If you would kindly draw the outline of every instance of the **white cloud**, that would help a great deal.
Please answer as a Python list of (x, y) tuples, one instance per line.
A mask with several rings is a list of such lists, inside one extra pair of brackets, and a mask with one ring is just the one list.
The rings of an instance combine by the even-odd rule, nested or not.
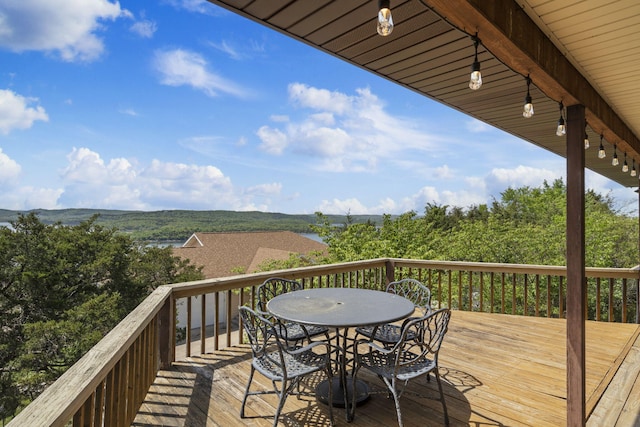
[(320, 205), (316, 210), (326, 214), (344, 215), (348, 213), (355, 215), (362, 214), (368, 214), (372, 212), (358, 200), (353, 198), (342, 200), (337, 199), (329, 200), (323, 200)]
[(14, 160), (4, 153), (0, 147), (0, 184), (5, 185), (16, 180), (20, 174), (21, 170), (21, 166)]
[(447, 166), (449, 165), (444, 165), (435, 169), (434, 176), (439, 179), (449, 179), (454, 178), (454, 176), (453, 171)]
[(494, 130), (494, 128), (490, 125), (476, 119), (472, 119), (465, 122), (465, 126), (468, 131), (474, 133), (488, 132)]
[(234, 83), (210, 71), (208, 63), (203, 56), (195, 52), (181, 49), (173, 49), (175, 50), (156, 51), (155, 56), (154, 65), (156, 70), (160, 73), (160, 82), (165, 85), (172, 86), (190, 86), (195, 89), (203, 92), (209, 96), (217, 96), (219, 92), (241, 97), (247, 96), (247, 91)]
[(125, 109), (121, 109), (118, 111), (122, 114), (128, 115), (133, 117), (137, 117), (139, 115), (134, 109), (130, 108), (123, 108)]
[(219, 43), (211, 42), (210, 41), (209, 45), (218, 50), (226, 54), (231, 58), (235, 60), (240, 60), (244, 58), (244, 55), (234, 46), (232, 46), (229, 42), (223, 41)]
[(522, 166), (518, 166), (512, 169), (495, 169), (484, 177), (465, 177), (466, 186), (461, 189), (439, 189), (433, 186), (425, 186), (419, 189), (414, 193), (397, 200), (390, 198), (383, 199), (372, 205), (368, 206), (355, 198), (325, 200), (315, 209), (328, 214), (344, 214), (348, 212), (355, 214), (399, 214), (410, 211), (415, 211), (419, 214), (423, 213), (427, 204), (445, 205), (452, 207), (468, 208), (475, 205), (491, 203), (492, 197), (500, 199), (500, 193), (510, 186), (515, 188), (523, 186), (540, 187), (544, 181), (550, 182), (563, 177), (545, 169), (539, 169)]
[(0, 90), (0, 132), (6, 135), (14, 129), (27, 129), (31, 127), (36, 120), (48, 121), (48, 116), (43, 107), (39, 105), (31, 107), (30, 105), (39, 101), (35, 98), (27, 98), (17, 94), (9, 90)]
[(551, 182), (564, 175), (564, 171), (554, 171), (547, 169), (536, 168), (520, 165), (512, 169), (500, 168), (495, 168), (484, 178), (488, 192), (492, 195), (499, 195), (495, 193), (501, 192), (510, 187), (515, 188), (524, 186), (535, 187), (542, 185), (544, 181)]
[(385, 112), (383, 103), (368, 89), (357, 89), (353, 95), (311, 87), (300, 83), (291, 83), (288, 89), (290, 102), (304, 114), (301, 119), (295, 120), (289, 116), (286, 121), (277, 116), (272, 118), (274, 125), (264, 125), (256, 132), (261, 141), (260, 147), (264, 152), (274, 155), (292, 154), (312, 160), (321, 160), (310, 166), (318, 170), (338, 172), (373, 172), (383, 158), (387, 164), (397, 161), (397, 154), (414, 151), (425, 153), (434, 147), (433, 138), (426, 132), (416, 128), (416, 122), (392, 116)]
[(288, 143), (288, 139), (287, 135), (278, 129), (269, 128), (268, 126), (262, 126), (257, 132), (258, 137), (262, 140), (261, 149), (266, 152), (270, 154), (278, 155), (283, 153)]
[(35, 188), (31, 186), (20, 186), (20, 179), (22, 176), (22, 166), (0, 149), (0, 200), (2, 200), (2, 207), (6, 209), (21, 210), (41, 208), (44, 209), (55, 209), (60, 207), (56, 204), (58, 199), (63, 189), (41, 188)]
[(67, 157), (68, 165), (61, 173), (64, 189), (57, 203), (61, 206), (96, 208), (154, 210), (161, 209), (218, 209), (243, 210), (268, 210), (269, 206), (264, 203), (258, 204), (255, 199), (267, 196), (279, 196), (282, 186), (278, 183), (259, 184), (245, 189), (234, 186), (229, 178), (219, 168), (209, 165), (200, 165), (166, 162), (155, 159), (147, 165), (140, 165), (128, 159), (117, 158), (106, 161), (95, 151), (83, 147), (73, 149)]
[(130, 28), (130, 31), (144, 38), (152, 38), (157, 30), (157, 25), (155, 22), (148, 20), (136, 21)]
[(93, 61), (105, 51), (103, 41), (96, 33), (103, 28), (101, 22), (107, 20), (114, 20), (122, 16), (130, 16), (129, 12), (121, 8), (118, 2), (113, 3), (107, 0), (58, 0), (54, 1), (42, 0), (18, 0), (0, 2), (0, 46), (18, 52), (34, 50), (57, 53), (64, 61)]
[(212, 4), (205, 0), (168, 0), (168, 3), (172, 4), (174, 7), (196, 13), (211, 15), (215, 15), (223, 13), (223, 9), (215, 7), (214, 8)]
[(282, 183), (275, 183), (262, 184), (250, 187), (248, 187), (246, 191), (248, 194), (265, 195), (277, 195), (281, 193), (282, 189)]

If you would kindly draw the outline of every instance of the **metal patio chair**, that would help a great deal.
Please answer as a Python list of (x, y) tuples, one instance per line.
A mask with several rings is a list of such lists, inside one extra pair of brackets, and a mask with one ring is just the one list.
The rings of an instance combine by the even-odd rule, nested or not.
[(322, 334), (327, 341), (330, 339), (329, 334), (329, 329), (325, 327), (307, 325), (303, 325), (293, 322), (287, 322), (279, 320), (275, 321), (272, 316), (267, 310), (267, 302), (274, 297), (281, 294), (304, 289), (303, 285), (298, 281), (280, 278), (279, 277), (266, 279), (257, 289), (257, 310), (265, 317), (274, 321), (274, 325), (279, 336), (284, 339), (287, 343), (294, 346), (304, 341), (311, 342), (311, 339)]
[[(391, 282), (387, 285), (386, 292), (396, 294), (406, 298), (413, 302), (415, 306), (419, 316), (427, 314), (431, 312), (431, 290), (421, 282), (415, 279), (410, 278), (406, 278), (398, 281)], [(401, 332), (401, 326), (397, 324), (382, 324), (384, 325), (360, 327), (356, 328), (356, 339), (358, 339), (358, 335), (362, 335), (376, 341), (380, 342), (386, 347), (390, 347), (399, 341)]]
[[(354, 348), (355, 367), (353, 377), (355, 383), (359, 369), (366, 369), (376, 374), (384, 382), (394, 399), (399, 427), (403, 426), (400, 404), (400, 400), (409, 380), (432, 373), (436, 378), (443, 410), (445, 425), (450, 425), (441, 381), (438, 369), (438, 355), (444, 337), (447, 331), (451, 313), (449, 309), (444, 308), (420, 317), (413, 317), (406, 319), (402, 327), (399, 340), (392, 348), (384, 348), (371, 341), (365, 339), (356, 341)], [(354, 416), (356, 403), (355, 398), (350, 407), (350, 417)]]
[[(324, 372), (331, 381), (332, 376), (331, 365), (332, 348), (328, 342), (320, 341), (313, 342), (303, 347), (289, 347), (277, 334), (273, 323), (248, 307), (240, 306), (239, 313), (242, 325), (251, 346), (252, 354), (252, 361), (250, 373), (240, 411), (240, 417), (245, 419), (245, 406), (248, 396), (267, 394), (276, 394), (280, 399), (275, 413), (273, 427), (277, 426), (279, 417), (288, 395), (300, 395), (300, 383), (306, 377), (317, 372)], [(273, 390), (266, 390), (250, 391), (251, 384), (256, 370), (273, 382)], [(332, 405), (327, 405), (329, 410), (329, 418), (333, 426), (333, 416)], [(329, 391), (329, 402), (332, 398), (331, 389)]]

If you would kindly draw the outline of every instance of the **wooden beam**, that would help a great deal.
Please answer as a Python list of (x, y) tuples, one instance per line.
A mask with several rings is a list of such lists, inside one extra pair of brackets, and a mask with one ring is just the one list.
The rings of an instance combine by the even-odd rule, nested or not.
[(567, 133), (566, 137), (567, 151), (567, 233), (567, 302), (567, 426), (572, 427), (584, 426), (586, 414), (586, 384), (585, 359), (586, 295), (585, 254), (585, 191), (584, 178), (585, 158), (583, 142), (583, 132), (585, 120), (585, 108), (581, 105), (574, 105), (567, 108)]
[(586, 107), (585, 116), (590, 127), (598, 133), (602, 133), (611, 144), (616, 143), (621, 150), (640, 154), (640, 140), (582, 75), (556, 47), (536, 24), (531, 19), (515, 0), (421, 0), (438, 14), (457, 27), (470, 34), (477, 33), (484, 47), (503, 63), (523, 76), (530, 75), (534, 84), (551, 99), (562, 102), (566, 105), (582, 104)]

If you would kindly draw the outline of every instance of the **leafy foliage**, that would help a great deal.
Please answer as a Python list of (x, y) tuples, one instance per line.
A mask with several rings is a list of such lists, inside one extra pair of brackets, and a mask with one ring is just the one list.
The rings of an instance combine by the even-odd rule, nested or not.
[[(420, 217), (413, 211), (394, 217), (385, 215), (380, 227), (372, 223), (350, 223), (336, 224), (320, 212), (316, 213), (316, 225), (312, 227), (329, 247), (329, 263), (383, 257), (455, 260), (461, 261), (551, 265), (564, 265), (566, 256), (566, 187), (560, 179), (551, 184), (545, 183), (539, 188), (524, 187), (507, 189), (490, 205), (473, 206), (465, 210), (455, 207), (427, 204), (424, 216)], [(597, 267), (634, 267), (637, 263), (637, 244), (638, 226), (637, 219), (622, 215), (613, 208), (614, 202), (610, 197), (600, 195), (590, 190), (585, 194), (586, 265)]]
[(8, 227), (0, 227), (0, 357), (0, 419), (12, 415), (16, 409), (28, 403), (95, 344), (132, 309), (159, 285), (203, 278), (201, 270), (172, 255), (171, 249), (137, 245), (129, 236), (97, 224), (95, 216), (74, 226), (64, 226), (59, 223), (50, 225), (43, 224), (35, 214), (21, 216)]

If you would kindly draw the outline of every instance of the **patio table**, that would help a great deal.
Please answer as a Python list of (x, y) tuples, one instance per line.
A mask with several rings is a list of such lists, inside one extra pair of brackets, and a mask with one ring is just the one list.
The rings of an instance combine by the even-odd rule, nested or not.
[[(404, 297), (380, 291), (354, 288), (315, 288), (286, 293), (275, 297), (267, 302), (267, 310), (273, 315), (283, 320), (309, 325), (329, 327), (336, 330), (337, 349), (336, 358), (339, 368), (339, 377), (330, 383), (326, 380), (320, 383), (316, 390), (317, 399), (324, 403), (348, 408), (353, 392), (357, 393), (356, 398), (357, 404), (366, 401), (369, 396), (369, 389), (365, 382), (359, 381), (354, 385), (347, 372), (347, 364), (353, 360), (349, 358), (349, 343), (347, 338), (349, 327), (373, 326), (396, 321), (405, 318), (414, 312), (415, 305)], [(332, 402), (328, 401), (328, 387), (332, 387)], [(348, 415), (347, 411), (347, 421), (351, 421)]]

